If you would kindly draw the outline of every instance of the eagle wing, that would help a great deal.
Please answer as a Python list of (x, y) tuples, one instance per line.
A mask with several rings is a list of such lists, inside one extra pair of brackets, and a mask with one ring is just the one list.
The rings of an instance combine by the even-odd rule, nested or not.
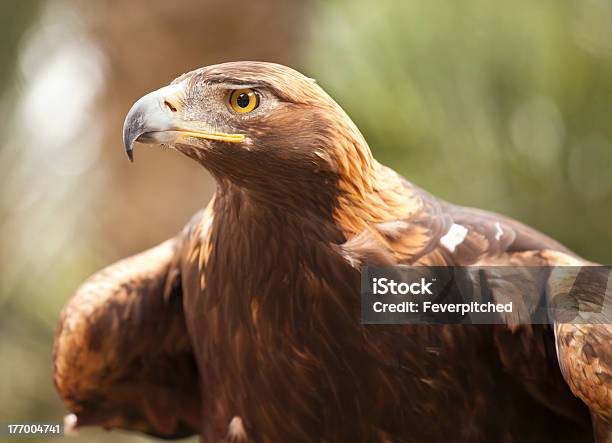
[[(552, 270), (542, 289), (536, 277), (529, 281), (529, 275), (505, 283), (500, 289), (507, 291), (505, 298), (519, 301), (514, 305), (520, 306), (520, 300), (531, 295), (523, 283), (533, 281), (532, 291), (535, 295), (544, 294), (548, 306), (571, 302), (568, 311), (555, 310), (552, 328), (554, 332), (555, 355), (564, 379), (575, 396), (579, 397), (590, 409), (598, 441), (610, 441), (612, 434), (612, 288), (609, 269), (582, 259), (554, 240), (516, 221), (481, 210), (455, 207), (449, 207), (454, 223), (462, 223), (469, 229), (465, 239), (470, 239), (470, 231), (476, 231), (484, 248), (476, 248), (468, 243), (465, 251), (457, 250), (474, 259), (476, 265), (519, 266), (524, 274), (530, 273), (529, 266), (546, 266)], [(534, 331), (528, 324), (520, 329)], [(538, 300), (530, 300), (529, 306), (535, 306)], [(524, 381), (534, 380), (531, 373)], [(563, 314), (573, 316), (563, 319)], [(530, 275), (536, 275), (537, 271), (533, 270)], [(504, 245), (504, 237), (508, 238)]]
[(561, 319), (554, 324), (557, 354), (562, 373), (573, 393), (584, 401), (590, 409), (593, 420), (595, 434), (598, 442), (612, 442), (612, 281), (608, 268), (594, 267), (579, 259), (554, 251), (547, 253), (553, 263), (561, 266), (553, 271), (548, 286), (548, 298), (561, 297), (561, 302), (569, 300), (576, 310), (570, 311), (571, 319)]
[[(596, 287), (587, 280), (576, 286), (576, 276), (564, 269), (554, 271), (542, 281), (537, 271), (530, 271), (529, 267), (555, 267), (559, 266), (590, 267), (594, 264), (582, 259), (553, 239), (519, 222), (495, 213), (452, 205), (438, 199), (410, 183), (400, 178), (403, 188), (413, 201), (415, 196), (420, 202), (420, 209), (411, 215), (410, 219), (388, 221), (354, 236), (341, 246), (341, 253), (355, 266), (367, 265), (386, 266), (397, 264), (436, 266), (485, 266), (484, 271), (492, 285), (493, 297), (504, 301), (512, 300), (519, 311), (519, 316), (532, 314), (526, 309), (537, 305), (537, 299), (569, 291), (566, 286), (573, 285), (573, 295), (581, 305), (595, 304), (588, 317), (573, 323), (556, 321), (552, 326), (520, 324), (517, 318), (507, 318), (507, 324), (494, 326), (493, 335), (501, 364), (533, 397), (558, 413), (570, 418), (582, 419), (584, 412), (573, 396), (579, 397), (589, 408), (593, 417), (595, 432), (602, 442), (611, 437), (612, 391), (612, 316), (611, 295), (605, 280)], [(515, 267), (521, 274), (515, 278), (496, 281), (495, 269), (486, 266)], [(594, 300), (606, 292), (602, 308), (601, 298), (598, 305)], [(535, 298), (526, 304), (525, 296)]]
[[(180, 267), (179, 262), (186, 230), (182, 234), (142, 253), (120, 261), (93, 275), (76, 292), (63, 311), (54, 344), (54, 381), (59, 394), (72, 413), (67, 424), (73, 427), (92, 425), (141, 431), (162, 438), (180, 438), (199, 433), (200, 397), (198, 373), (184, 319)], [(202, 217), (196, 216), (192, 224)]]

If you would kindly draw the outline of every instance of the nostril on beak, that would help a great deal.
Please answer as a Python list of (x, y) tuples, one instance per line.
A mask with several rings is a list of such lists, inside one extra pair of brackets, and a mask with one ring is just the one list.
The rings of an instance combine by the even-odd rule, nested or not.
[(164, 100), (164, 106), (169, 110), (174, 113), (178, 112), (177, 111), (177, 108), (170, 102), (168, 100)]

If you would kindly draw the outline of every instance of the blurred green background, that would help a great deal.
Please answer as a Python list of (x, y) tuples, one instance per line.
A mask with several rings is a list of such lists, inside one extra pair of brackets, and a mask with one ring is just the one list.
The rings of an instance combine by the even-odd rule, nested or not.
[[(0, 421), (60, 420), (65, 412), (51, 383), (51, 345), (59, 311), (77, 285), (98, 268), (170, 237), (205, 203), (213, 190), (209, 175), (193, 162), (163, 150), (140, 151), (134, 166), (125, 161), (121, 143), (121, 124), (132, 102), (146, 92), (169, 82), (177, 75), (203, 65), (238, 59), (258, 59), (289, 64), (314, 77), (347, 111), (362, 130), (377, 158), (427, 190), (452, 202), (494, 210), (513, 216), (555, 237), (585, 257), (608, 265), (612, 262), (612, 4), (607, 0), (517, 0), (513, 2), (420, 0), (359, 0), (309, 1), (263, 0), (252, 2), (136, 0), (132, 1), (4, 0), (0, 3), (0, 344)], [(144, 441), (143, 437), (94, 429), (82, 431), (77, 442)]]

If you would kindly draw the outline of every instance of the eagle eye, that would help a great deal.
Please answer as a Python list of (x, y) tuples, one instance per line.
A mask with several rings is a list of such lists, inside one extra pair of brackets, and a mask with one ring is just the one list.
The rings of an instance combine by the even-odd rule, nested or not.
[(259, 96), (254, 89), (246, 88), (232, 91), (230, 95), (230, 105), (233, 110), (238, 113), (247, 113), (252, 111), (258, 107), (259, 103)]

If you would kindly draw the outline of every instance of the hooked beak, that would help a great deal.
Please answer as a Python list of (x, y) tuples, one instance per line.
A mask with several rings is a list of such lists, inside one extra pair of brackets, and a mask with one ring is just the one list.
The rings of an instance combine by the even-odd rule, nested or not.
[(123, 135), (124, 146), (129, 159), (133, 161), (134, 142), (153, 144), (173, 144), (189, 137), (237, 143), (244, 142), (245, 134), (228, 134), (209, 131), (204, 123), (192, 120), (184, 120), (185, 96), (184, 83), (167, 86), (145, 95), (134, 104), (128, 113), (124, 122)]

